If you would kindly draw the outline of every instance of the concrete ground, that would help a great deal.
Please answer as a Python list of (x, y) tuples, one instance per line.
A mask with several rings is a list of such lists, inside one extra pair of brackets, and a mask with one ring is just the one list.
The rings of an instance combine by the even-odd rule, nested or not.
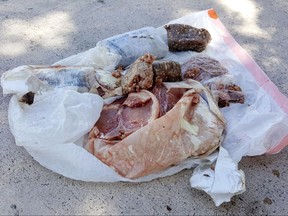
[[(157, 27), (191, 12), (212, 8), (216, 10), (224, 24), (237, 41), (255, 60), (279, 88), (281, 92), (288, 96), (288, 66), (287, 62), (288, 56), (287, 48), (288, 24), (287, 16), (288, 10), (288, 4), (286, 0), (272, 1), (251, 0), (233, 1), (224, 0), (220, 1), (210, 0), (204, 1), (144, 0), (89, 0), (85, 1), (67, 0), (60, 1), (54, 0), (35, 1), (31, 0), (22, 1), (16, 0), (0, 0), (0, 75), (6, 70), (25, 64), (50, 64), (60, 59), (86, 50), (94, 46), (97, 41), (113, 35), (146, 26), (153, 26)], [(231, 202), (223, 204), (217, 209), (210, 197), (203, 192), (191, 188), (189, 182), (192, 171), (188, 170), (180, 172), (176, 175), (144, 183), (89, 183), (72, 180), (57, 174), (41, 166), (21, 147), (15, 145), (13, 137), (10, 132), (7, 119), (7, 110), (10, 96), (3, 97), (1, 88), (0, 99), (0, 214), (7, 215), (104, 215), (108, 214), (125, 215), (195, 215), (233, 214), (250, 215), (288, 215), (288, 173), (287, 169), (288, 147), (278, 154), (244, 158), (238, 166), (246, 173), (247, 192), (233, 197)]]

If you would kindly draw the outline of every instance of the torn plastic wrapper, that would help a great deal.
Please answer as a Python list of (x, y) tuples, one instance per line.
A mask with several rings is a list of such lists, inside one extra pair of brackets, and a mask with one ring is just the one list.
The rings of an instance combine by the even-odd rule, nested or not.
[[(187, 159), (180, 164), (169, 168), (161, 172), (156, 173), (133, 180), (134, 182), (145, 181), (174, 174), (184, 169), (198, 166), (191, 177), (191, 186), (205, 191), (211, 195), (216, 205), (229, 201), (232, 196), (245, 191), (245, 178), (243, 172), (236, 167), (242, 157), (248, 155), (260, 155), (266, 153), (276, 153), (288, 145), (288, 99), (281, 94), (277, 88), (257, 65), (237, 43), (227, 31), (217, 16), (214, 10), (210, 10), (193, 13), (171, 22), (187, 24), (199, 28), (205, 28), (210, 32), (212, 40), (201, 54), (217, 59), (229, 72), (234, 78), (242, 89), (245, 96), (245, 104), (233, 104), (221, 110), (227, 123), (227, 134), (219, 153), (215, 152), (204, 159)], [(33, 132), (33, 121), (27, 121), (26, 128), (32, 133), (27, 133), (22, 129), (18, 135), (16, 131), (22, 126), (18, 119), (30, 117), (34, 118), (32, 114), (26, 116), (28, 105), (23, 109), (14, 96), (13, 96), (9, 106), (9, 122), (11, 130), (15, 137), (17, 145), (21, 145), (42, 165), (54, 171), (70, 178), (88, 181), (105, 182), (128, 181), (132, 180), (120, 176), (110, 168), (80, 146), (87, 133), (93, 126), (92, 121), (96, 121), (101, 109), (87, 110), (83, 109), (82, 105), (69, 101), (57, 101), (62, 105), (51, 107), (41, 99), (41, 95), (37, 95), (35, 99), (37, 103), (43, 103), (56, 112), (52, 114), (59, 114), (58, 119), (69, 117), (66, 112), (68, 107), (75, 109), (72, 113), (78, 113), (75, 118), (81, 119), (81, 114), (85, 113), (93, 116), (88, 122), (78, 135), (59, 141), (55, 140), (51, 143), (43, 142), (41, 146), (36, 145), (33, 139), (25, 139), (29, 136), (37, 136)], [(102, 46), (98, 46), (83, 53), (72, 56), (55, 63), (54, 65), (62, 64), (68, 66), (79, 65), (110, 70), (114, 69), (121, 60), (121, 56), (108, 47)], [(163, 45), (162, 54), (165, 60), (170, 59), (182, 63), (199, 54), (191, 51), (175, 53), (168, 52)], [(83, 101), (90, 108), (95, 106), (95, 101), (100, 104), (104, 103), (88, 93), (83, 94), (77, 93), (78, 101)], [(167, 43), (162, 26), (155, 33), (159, 33), (159, 39)], [(23, 86), (24, 92), (27, 85), (37, 86), (37, 82), (33, 79), (26, 82)], [(65, 133), (70, 133), (79, 129), (77, 125), (73, 124)], [(59, 97), (66, 98), (68, 92), (58, 91)], [(48, 121), (44, 121), (43, 127), (50, 127)], [(215, 164), (215, 170), (211, 169), (211, 164)], [(53, 118), (50, 112), (47, 118)], [(4, 91), (5, 83), (1, 82)], [(52, 126), (51, 133), (55, 130)], [(41, 143), (41, 137), (37, 143)]]
[(245, 176), (243, 171), (238, 169), (237, 163), (232, 160), (227, 151), (221, 145), (219, 153), (217, 160), (215, 164), (207, 163), (200, 164), (199, 166), (194, 169), (193, 174), (190, 180), (191, 186), (200, 190), (204, 191), (211, 196), (217, 207), (224, 202), (229, 202), (231, 197), (237, 194), (242, 194), (245, 190)]

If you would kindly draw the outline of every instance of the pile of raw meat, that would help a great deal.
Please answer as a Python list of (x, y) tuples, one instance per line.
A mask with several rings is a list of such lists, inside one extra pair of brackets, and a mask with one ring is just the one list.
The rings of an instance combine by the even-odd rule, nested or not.
[[(74, 87), (77, 91), (94, 93), (99, 95), (103, 98), (105, 103), (99, 119), (89, 133), (89, 140), (83, 147), (122, 176), (133, 179), (164, 170), (168, 167), (179, 164), (189, 157), (197, 158), (209, 155), (219, 147), (225, 135), (225, 120), (219, 109), (233, 103), (244, 103), (244, 95), (240, 87), (235, 84), (228, 71), (216, 60), (204, 55), (197, 55), (182, 62), (171, 60), (171, 53), (191, 51), (198, 53), (204, 51), (211, 40), (211, 36), (206, 29), (198, 29), (188, 25), (180, 24), (170, 24), (163, 27), (165, 34), (161, 35), (156, 28), (148, 27), (98, 42), (96, 48), (85, 53), (59, 61), (52, 66), (22, 66), (7, 72), (3, 76), (5, 83), (4, 89), (9, 91), (9, 76), (21, 76), (38, 83), (28, 87), (20, 99), (23, 103), (32, 104), (36, 93), (44, 89)], [(72, 66), (68, 62), (75, 62)]]
[[(100, 96), (110, 95), (117, 87), (123, 96), (111, 103), (104, 105), (100, 118), (96, 123), (89, 135), (89, 141), (85, 147), (90, 152), (121, 175), (130, 178), (137, 178), (155, 172), (160, 171), (170, 166), (178, 164), (189, 157), (199, 157), (209, 155), (221, 144), (225, 127), (225, 120), (214, 103), (220, 107), (229, 106), (230, 102), (244, 103), (244, 96), (240, 87), (234, 84), (226, 76), (228, 72), (218, 61), (205, 56), (195, 57), (181, 65), (177, 61), (165, 60), (155, 60), (158, 58), (150, 54), (146, 54), (137, 59), (126, 69), (121, 66), (110, 74), (115, 78), (114, 88), (98, 88)], [(194, 28), (188, 25), (176, 24), (171, 24), (166, 27), (168, 38), (169, 51), (181, 51), (190, 50), (198, 52), (203, 51), (211, 40), (211, 36), (207, 30)]]

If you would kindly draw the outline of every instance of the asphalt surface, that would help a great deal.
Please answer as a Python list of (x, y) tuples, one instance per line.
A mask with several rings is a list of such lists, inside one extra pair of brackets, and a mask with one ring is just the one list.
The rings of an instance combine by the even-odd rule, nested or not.
[[(221, 20), (236, 40), (254, 59), (284, 95), (288, 96), (288, 66), (287, 62), (288, 56), (286, 41), (288, 33), (288, 22), (287, 18), (288, 8), (288, 1), (263, 1), (259, 0), (225, 1), (188, 1), (160, 0), (154, 1), (130, 0), (96, 0), (84, 1), (68, 0), (58, 1), (54, 0), (32, 1), (0, 0), (0, 75), (5, 71), (24, 64), (51, 64), (61, 59), (94, 47), (99, 40), (121, 33), (147, 26), (153, 26), (157, 27), (192, 12), (212, 8), (216, 10)], [(124, 215), (212, 215), (216, 214), (267, 215), (288, 215), (288, 174), (287, 170), (288, 154), (287, 147), (277, 154), (243, 158), (239, 165), (246, 175), (247, 192), (232, 198), (231, 202), (223, 204), (217, 208), (210, 197), (204, 192), (191, 188), (189, 182), (192, 170), (185, 170), (173, 176), (142, 183), (88, 183), (69, 179), (55, 173), (41, 166), (28, 154), (24, 148), (16, 146), (8, 125), (7, 112), (10, 96), (3, 97), (1, 87), (0, 90), (0, 215), (105, 215), (109, 214)]]

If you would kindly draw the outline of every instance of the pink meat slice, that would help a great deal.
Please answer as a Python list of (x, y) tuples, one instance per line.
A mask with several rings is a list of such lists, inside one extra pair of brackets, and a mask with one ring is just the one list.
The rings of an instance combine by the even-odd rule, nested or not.
[(163, 116), (167, 112), (173, 108), (174, 106), (180, 99), (183, 95), (185, 93), (186, 89), (182, 88), (177, 88), (167, 89), (163, 83), (157, 83), (159, 84), (155, 85), (151, 91), (156, 97), (158, 99), (160, 106), (160, 110), (159, 117)]
[(151, 121), (157, 118), (159, 114), (159, 102), (153, 94), (145, 90), (135, 93), (130, 93), (127, 98), (122, 98), (117, 100), (111, 104), (104, 106), (102, 111), (100, 117), (95, 126), (90, 133), (90, 138), (96, 138), (101, 140), (109, 144), (115, 144), (115, 141), (121, 140), (135, 131), (147, 124)]

